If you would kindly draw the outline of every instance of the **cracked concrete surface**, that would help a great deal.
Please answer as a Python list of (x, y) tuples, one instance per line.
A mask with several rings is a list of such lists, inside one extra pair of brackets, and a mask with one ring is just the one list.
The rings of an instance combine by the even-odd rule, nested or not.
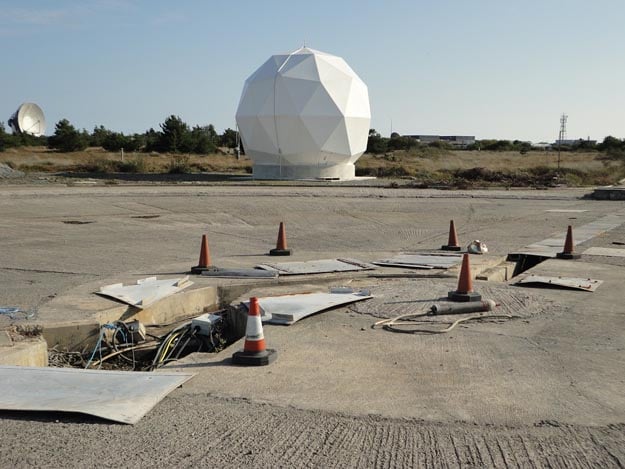
[[(477, 283), (492, 295), (509, 290), (511, 298), (527, 290), (526, 315), (514, 321), (473, 323), (442, 336), (404, 335), (369, 329), (374, 317), (345, 308), (314, 316), (288, 328), (266, 327), (267, 340), (281, 353), (273, 366), (254, 370), (229, 367), (228, 358), (238, 345), (215, 356), (193, 355), (179, 364), (200, 374), (186, 386), (175, 391), (134, 427), (121, 427), (81, 416), (1, 412), (0, 465), (10, 467), (43, 466), (93, 467), (103, 463), (125, 466), (200, 467), (280, 466), (363, 467), (467, 466), (474, 467), (624, 467), (625, 377), (625, 317), (620, 308), (625, 266), (594, 257), (566, 264), (543, 264), (544, 273), (568, 269), (607, 281), (595, 293), (543, 290)], [(0, 255), (0, 303), (34, 309), (79, 285), (129, 273), (153, 272), (158, 266), (195, 264), (200, 235), (208, 232), (214, 262), (229, 267), (247, 267), (274, 245), (278, 221), (286, 221), (288, 240), (296, 261), (339, 256), (371, 260), (400, 251), (437, 248), (446, 241), (449, 219), (455, 219), (462, 245), (475, 238), (485, 241), (493, 254), (500, 255), (547, 237), (570, 224), (579, 226), (624, 208), (622, 202), (583, 200), (586, 190), (512, 191), (428, 191), (371, 187), (152, 186), (148, 187), (36, 187), (3, 185), (0, 189), (0, 226), (4, 243)], [(371, 279), (372, 286), (396, 285), (409, 301), (430, 293), (434, 279)], [(583, 244), (599, 245), (622, 236), (623, 226)], [(65, 220), (89, 220), (91, 224), (64, 224)], [(587, 212), (545, 212), (553, 209), (583, 210)], [(440, 278), (443, 291), (454, 281)], [(533, 308), (543, 299), (544, 312)]]

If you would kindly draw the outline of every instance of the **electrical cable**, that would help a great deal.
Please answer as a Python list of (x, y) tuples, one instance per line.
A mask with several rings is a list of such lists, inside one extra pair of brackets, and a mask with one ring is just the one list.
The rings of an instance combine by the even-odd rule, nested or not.
[(432, 323), (427, 321), (417, 321), (403, 320), (406, 318), (415, 318), (433, 315), (430, 311), (422, 313), (409, 313), (401, 315), (391, 319), (386, 319), (378, 321), (372, 325), (373, 329), (379, 327), (392, 332), (408, 333), (410, 334), (419, 333), (440, 334), (449, 332), (461, 323), (481, 319), (511, 319), (519, 316), (500, 314), (478, 314), (458, 319), (452, 322), (439, 322), (450, 325), (444, 329), (425, 329), (421, 328), (405, 329), (399, 327), (412, 326), (422, 326), (427, 323)]
[[(100, 360), (94, 362), (94, 366), (98, 365), (107, 360), (124, 352), (122, 351), (117, 351), (109, 354), (105, 356)], [(154, 346), (158, 342), (154, 341), (152, 342), (148, 342), (136, 345), (131, 349), (135, 350), (138, 350), (146, 348), (150, 348)], [(128, 349), (124, 351), (131, 350), (129, 349)]]

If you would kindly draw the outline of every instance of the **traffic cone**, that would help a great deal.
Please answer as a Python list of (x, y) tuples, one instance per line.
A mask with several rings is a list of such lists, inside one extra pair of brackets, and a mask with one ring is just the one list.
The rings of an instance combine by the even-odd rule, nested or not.
[(198, 265), (191, 268), (191, 273), (196, 274), (200, 274), (204, 271), (208, 271), (217, 270), (217, 267), (212, 266), (211, 261), (210, 252), (207, 237), (205, 234), (202, 237), (200, 255)]
[(560, 259), (568, 259), (566, 260), (575, 259), (579, 259), (581, 256), (581, 254), (574, 253), (573, 235), (572, 231), (572, 227), (570, 224), (568, 227), (563, 251), (556, 254), (556, 257)]
[(481, 301), (481, 295), (473, 291), (472, 280), (469, 259), (469, 254), (465, 253), (463, 257), (457, 290), (448, 292), (448, 299), (452, 301), (464, 302), (475, 301)]
[(286, 234), (284, 222), (280, 222), (277, 243), (275, 249), (270, 249), (269, 255), (274, 256), (289, 256), (292, 254), (292, 250), (287, 248)]
[(443, 245), (440, 250), (453, 251), (461, 251), (461, 246), (459, 245), (456, 231), (454, 221), (450, 219), (450, 223), (448, 241), (447, 245)]
[(249, 303), (249, 309), (246, 327), (246, 336), (243, 350), (233, 354), (232, 359), (233, 363), (238, 365), (257, 366), (263, 366), (272, 363), (277, 357), (277, 351), (272, 349), (267, 349), (264, 337), (258, 300), (256, 297), (251, 297)]

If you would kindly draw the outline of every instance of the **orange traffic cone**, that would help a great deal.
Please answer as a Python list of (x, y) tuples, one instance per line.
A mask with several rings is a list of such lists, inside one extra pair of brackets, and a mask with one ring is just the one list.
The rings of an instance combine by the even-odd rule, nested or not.
[(277, 351), (271, 349), (267, 349), (264, 337), (258, 300), (256, 297), (251, 297), (249, 303), (249, 310), (246, 327), (246, 336), (243, 351), (235, 352), (232, 357), (233, 363), (241, 365), (262, 366), (267, 365), (274, 361), (277, 357)]
[(473, 291), (472, 279), (471, 275), (469, 259), (469, 254), (465, 253), (463, 257), (457, 290), (448, 292), (448, 299), (452, 301), (466, 302), (473, 301), (481, 301), (481, 295)]
[(216, 270), (216, 267), (212, 266), (211, 261), (210, 252), (207, 237), (205, 234), (202, 237), (201, 247), (199, 260), (198, 265), (191, 268), (191, 273), (196, 274), (201, 274), (203, 271)]
[(289, 256), (292, 254), (292, 250), (287, 248), (286, 234), (284, 222), (280, 222), (279, 229), (278, 237), (277, 241), (276, 248), (270, 250), (269, 255), (274, 256)]
[(448, 241), (447, 245), (443, 245), (440, 250), (453, 251), (461, 251), (461, 246), (459, 245), (456, 231), (454, 221), (450, 219), (450, 223)]
[(578, 259), (582, 255), (574, 253), (574, 248), (572, 228), (570, 224), (568, 227), (563, 251), (556, 254), (556, 257), (560, 259)]

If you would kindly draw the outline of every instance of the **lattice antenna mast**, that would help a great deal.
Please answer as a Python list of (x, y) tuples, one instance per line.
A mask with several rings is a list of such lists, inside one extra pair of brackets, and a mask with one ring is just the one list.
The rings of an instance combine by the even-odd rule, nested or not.
[(561, 149), (562, 141), (566, 139), (566, 128), (568, 117), (567, 115), (563, 113), (560, 119), (560, 129), (558, 139), (558, 162), (557, 166), (558, 170), (560, 169), (561, 155)]

